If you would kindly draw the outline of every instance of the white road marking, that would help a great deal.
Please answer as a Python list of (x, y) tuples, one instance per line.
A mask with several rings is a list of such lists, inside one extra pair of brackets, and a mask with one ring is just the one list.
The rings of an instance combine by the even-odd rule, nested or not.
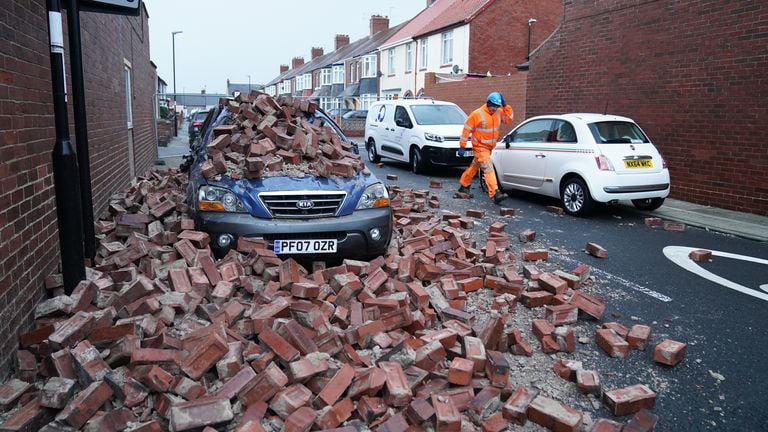
[[(671, 302), (672, 298), (643, 286), (610, 273), (600, 269), (590, 266), (591, 273), (599, 275), (603, 278), (613, 281), (633, 290), (640, 292), (663, 302)], [(558, 255), (559, 258), (577, 265), (585, 264), (579, 261), (563, 255)]]
[[(663, 249), (664, 255), (674, 263), (693, 273), (711, 281), (740, 292), (763, 300), (768, 302), (768, 294), (760, 292), (729, 280), (715, 274), (701, 267), (688, 256), (691, 251), (702, 248), (695, 248), (679, 246), (668, 246)], [(726, 252), (712, 250), (712, 255), (717, 256), (768, 265), (768, 260), (749, 256), (734, 254)], [(763, 284), (758, 287), (764, 291), (768, 291), (768, 284)]]

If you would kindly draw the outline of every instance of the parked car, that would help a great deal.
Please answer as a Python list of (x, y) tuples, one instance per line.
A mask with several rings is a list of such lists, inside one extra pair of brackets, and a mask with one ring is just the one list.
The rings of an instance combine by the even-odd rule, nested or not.
[(352, 119), (364, 119), (366, 118), (368, 114), (368, 110), (352, 110), (347, 112), (342, 115), (342, 118), (347, 120)]
[(467, 166), (472, 159), (472, 151), (468, 149), (463, 157), (458, 156), (460, 138), (467, 114), (454, 103), (434, 100), (428, 97), (420, 99), (402, 99), (382, 101), (371, 105), (365, 127), (366, 147), (369, 160), (376, 163), (383, 157), (410, 163), (414, 173), (422, 173), (428, 165), (448, 166)]
[[(386, 187), (373, 173), (365, 169), (352, 178), (339, 177), (323, 178), (305, 174), (298, 169), (299, 177), (269, 176), (257, 179), (234, 179), (225, 174), (207, 180), (202, 173), (202, 165), (207, 159), (207, 145), (213, 139), (213, 128), (232, 122), (232, 116), (224, 107), (220, 106), (213, 109), (205, 123), (201, 138), (193, 145), (187, 201), (197, 229), (209, 233), (211, 240), (211, 249), (220, 258), (236, 245), (239, 237), (262, 239), (281, 257), (309, 258), (316, 260), (351, 258), (366, 259), (385, 254), (392, 235), (392, 212)], [(332, 128), (342, 141), (352, 144), (356, 153), (358, 149), (343, 133), (336, 123), (320, 110), (314, 113), (313, 123), (319, 122)]]
[(492, 160), (501, 188), (528, 191), (560, 199), (567, 213), (578, 216), (588, 214), (596, 202), (609, 203), (629, 199), (639, 209), (654, 210), (660, 207), (670, 192), (670, 176), (666, 163), (649, 138), (632, 119), (613, 115), (576, 113), (572, 114), (539, 116), (528, 119), (504, 137), (492, 154)]
[(191, 145), (199, 135), (204, 122), (208, 114), (209, 110), (201, 110), (194, 113), (190, 116), (189, 126), (188, 127), (189, 142)]
[(337, 117), (341, 116), (353, 110), (347, 108), (332, 108), (327, 111), (328, 115), (333, 119), (337, 119)]

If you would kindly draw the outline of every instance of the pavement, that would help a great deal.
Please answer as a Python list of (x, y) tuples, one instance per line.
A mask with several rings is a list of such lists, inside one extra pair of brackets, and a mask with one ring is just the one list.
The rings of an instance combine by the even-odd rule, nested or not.
[[(696, 204), (669, 198), (668, 197), (660, 208), (651, 212), (638, 211), (629, 203), (621, 203), (644, 215), (683, 223), (692, 226), (763, 242), (768, 242), (768, 216), (764, 216)], [(178, 136), (172, 138), (167, 146), (158, 146), (158, 162), (157, 167), (177, 167), (183, 162), (183, 156), (189, 154), (189, 148), (186, 121), (178, 130)]]

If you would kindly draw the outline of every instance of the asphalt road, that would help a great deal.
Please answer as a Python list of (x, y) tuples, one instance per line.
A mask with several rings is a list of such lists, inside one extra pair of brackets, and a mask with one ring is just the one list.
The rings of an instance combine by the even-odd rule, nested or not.
[[(485, 220), (475, 222), (476, 238), (484, 238), (488, 225), (500, 219), (507, 223), (507, 232), (515, 238), (520, 231), (530, 228), (537, 232), (536, 246), (550, 248), (550, 263), (569, 270), (582, 263), (590, 265), (595, 279), (595, 292), (606, 299), (607, 309), (602, 322), (615, 321), (628, 326), (638, 323), (652, 326), (651, 342), (645, 352), (632, 351), (627, 359), (610, 358), (606, 355), (595, 355), (590, 367), (600, 372), (604, 390), (643, 383), (659, 394), (654, 412), (661, 418), (656, 431), (700, 430), (737, 431), (768, 431), (768, 417), (763, 412), (768, 392), (768, 372), (765, 366), (768, 355), (768, 332), (765, 327), (768, 305), (768, 285), (768, 244), (690, 227), (683, 232), (669, 232), (644, 225), (644, 216), (625, 206), (602, 206), (589, 219), (557, 215), (546, 210), (547, 205), (558, 205), (558, 201), (516, 192), (501, 205), (517, 209), (515, 218), (501, 218), (496, 205), (480, 191), (476, 180), (472, 187), (475, 198), (468, 200), (453, 199), (461, 169), (433, 169), (426, 175), (412, 175), (407, 165), (384, 159), (382, 169), (368, 162), (370, 169), (386, 183), (427, 191), (430, 179), (442, 180), (443, 189), (428, 189), (441, 198), (441, 207), (464, 215), (469, 208), (486, 210)], [(689, 271), (675, 263), (665, 255), (664, 249), (671, 246), (709, 249), (716, 253), (713, 260)], [(652, 346), (667, 338), (688, 343), (686, 358), (674, 367), (661, 366), (652, 361)], [(597, 243), (609, 251), (608, 259), (598, 259), (582, 251), (588, 241)], [(720, 283), (702, 277), (700, 268), (724, 279)], [(601, 322), (593, 321), (581, 325), (589, 329), (597, 329)], [(612, 418), (605, 408), (601, 407), (596, 415)], [(386, 174), (397, 174), (398, 181), (386, 181)], [(727, 287), (722, 283), (742, 287), (743, 292)], [(513, 242), (513, 247), (521, 250), (524, 245)], [(740, 257), (725, 257), (726, 252)], [(594, 345), (594, 331), (590, 335)]]

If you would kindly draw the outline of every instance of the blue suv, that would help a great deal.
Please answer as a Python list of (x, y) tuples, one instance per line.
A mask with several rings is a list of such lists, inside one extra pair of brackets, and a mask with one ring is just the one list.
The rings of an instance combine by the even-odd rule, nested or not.
[[(315, 260), (325, 260), (349, 258), (362, 259), (375, 257), (386, 253), (392, 235), (392, 212), (386, 187), (369, 169), (363, 169), (351, 177), (333, 176), (324, 177), (300, 172), (247, 179), (225, 173), (212, 176), (204, 173), (207, 164), (209, 143), (215, 138), (214, 128), (234, 123), (234, 115), (226, 106), (220, 105), (210, 111), (201, 132), (201, 138), (193, 143), (189, 168), (190, 181), (187, 196), (189, 211), (195, 221), (196, 229), (206, 232), (211, 236), (211, 247), (215, 255), (220, 257), (236, 246), (239, 237), (264, 240), (279, 257)], [(357, 154), (357, 145), (349, 140), (329, 116), (317, 108), (312, 115), (311, 123), (330, 127), (341, 140)]]

